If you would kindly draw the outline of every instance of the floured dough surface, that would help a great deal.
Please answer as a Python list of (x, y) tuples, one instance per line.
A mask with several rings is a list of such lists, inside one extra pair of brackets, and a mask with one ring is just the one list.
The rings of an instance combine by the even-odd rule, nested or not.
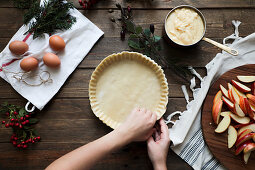
[(105, 68), (102, 73), (98, 78), (96, 89), (96, 98), (99, 104), (100, 111), (102, 111), (113, 120), (118, 122), (122, 122), (132, 110), (135, 107), (143, 107), (152, 111), (156, 111), (156, 109), (160, 101), (161, 90), (160, 83), (159, 79), (156, 74), (149, 66), (144, 64), (137, 61), (125, 59), (120, 61), (115, 62)]

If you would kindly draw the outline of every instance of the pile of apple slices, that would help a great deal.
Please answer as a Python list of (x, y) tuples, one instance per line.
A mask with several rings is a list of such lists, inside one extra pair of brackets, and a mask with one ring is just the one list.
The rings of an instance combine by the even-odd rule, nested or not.
[[(228, 148), (232, 148), (235, 144), (236, 149), (235, 156), (243, 152), (243, 158), (246, 165), (251, 153), (255, 148), (255, 113), (254, 115), (255, 109), (255, 76), (237, 76), (237, 78), (240, 82), (233, 80), (228, 85), (228, 90), (222, 85), (220, 85), (220, 89), (215, 96), (213, 101), (212, 116), (214, 123), (217, 124), (217, 128), (215, 130), (216, 133), (224, 133), (228, 128)], [(229, 111), (222, 112), (223, 105), (226, 105)], [(232, 119), (235, 123), (231, 126), (231, 121)], [(224, 118), (220, 121), (221, 116)]]

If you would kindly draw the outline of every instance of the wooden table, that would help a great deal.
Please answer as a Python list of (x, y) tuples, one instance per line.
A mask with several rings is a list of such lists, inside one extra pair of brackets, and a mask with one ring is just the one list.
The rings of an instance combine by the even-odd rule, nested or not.
[[(112, 130), (95, 117), (90, 108), (88, 97), (88, 83), (92, 72), (102, 59), (115, 52), (120, 52), (124, 50), (130, 50), (126, 41), (121, 41), (119, 36), (120, 28), (116, 27), (109, 19), (113, 16), (119, 16), (119, 12), (114, 5), (118, 2), (124, 6), (130, 5), (133, 10), (134, 22), (144, 27), (148, 27), (149, 24), (155, 24), (155, 34), (162, 35), (163, 25), (165, 17), (170, 9), (178, 5), (185, 4), (192, 5), (200, 9), (205, 16), (207, 21), (207, 29), (206, 36), (215, 40), (221, 43), (223, 38), (233, 33), (232, 20), (238, 20), (242, 21), (239, 31), (241, 36), (246, 36), (254, 32), (255, 28), (254, 15), (255, 17), (255, 1), (251, 0), (247, 1), (239, 0), (223, 0), (219, 1), (211, 0), (156, 0), (152, 1), (148, 0), (125, 1), (117, 0), (102, 0), (92, 9), (87, 11), (81, 10), (78, 4), (78, 0), (74, 1), (76, 6), (81, 12), (101, 29), (106, 33), (98, 42), (66, 82), (57, 94), (42, 111), (37, 113), (37, 117), (41, 120), (36, 126), (42, 138), (41, 142), (25, 150), (18, 150), (11, 145), (9, 141), (11, 134), (11, 129), (1, 127), (0, 134), (0, 169), (42, 169), (59, 157), (68, 152), (78, 147), (94, 140), (110, 132)], [(153, 169), (148, 157), (145, 143), (133, 143), (118, 151), (110, 154), (96, 165), (94, 169)], [(193, 66), (201, 75), (205, 76), (205, 71), (204, 66), (221, 50), (205, 42), (200, 42), (198, 46), (190, 49), (177, 49), (170, 47), (165, 41), (161, 41), (164, 47), (163, 53), (169, 57), (178, 57), (179, 63)], [(10, 39), (22, 24), (22, 17), (24, 10), (14, 8), (10, 0), (1, 0), (0, 5), (0, 50), (3, 50)], [(169, 85), (169, 102), (166, 115), (176, 110), (184, 110), (186, 104), (180, 86), (187, 83), (177, 76), (170, 70), (165, 70)], [(0, 103), (7, 101), (11, 103), (24, 105), (27, 101), (14, 91), (10, 85), (1, 79), (0, 82)], [(168, 156), (167, 164), (169, 169), (193, 169), (187, 164), (172, 151), (170, 150)], [(108, 13), (108, 9), (113, 9), (114, 13)]]

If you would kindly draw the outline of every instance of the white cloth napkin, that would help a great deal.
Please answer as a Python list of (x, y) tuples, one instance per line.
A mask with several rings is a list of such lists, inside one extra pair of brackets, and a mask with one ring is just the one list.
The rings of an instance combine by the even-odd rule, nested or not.
[(227, 44), (231, 47), (239, 51), (239, 56), (233, 56), (225, 52), (218, 53), (214, 59), (206, 65), (207, 72), (207, 76), (202, 78), (196, 73), (194, 69), (191, 69), (195, 76), (201, 80), (200, 88), (194, 89), (195, 85), (195, 77), (191, 80), (191, 84), (190, 88), (192, 89), (194, 98), (195, 99), (190, 102), (189, 103), (187, 94), (184, 90), (186, 100), (188, 101), (187, 108), (187, 110), (183, 112), (176, 112), (171, 114), (168, 118), (168, 122), (172, 122), (170, 120), (173, 115), (177, 113), (181, 114), (180, 118), (174, 123), (173, 127), (169, 129), (170, 138), (173, 142), (174, 146), (172, 147), (173, 151), (177, 154), (195, 169), (224, 169), (219, 163), (212, 155), (205, 144), (202, 133), (200, 121), (201, 119), (201, 107), (209, 89), (213, 82), (218, 79), (221, 75), (229, 70), (242, 65), (249, 64), (255, 64), (255, 33), (252, 34), (244, 38), (239, 37), (238, 28), (241, 22), (237, 21), (232, 21), (235, 27), (235, 33), (230, 36), (226, 37), (223, 41), (224, 44), (231, 39), (235, 41), (231, 44)]
[[(36, 107), (41, 110), (59, 90), (64, 83), (68, 77), (75, 69), (88, 53), (97, 41), (103, 34), (103, 32), (76, 9), (70, 10), (70, 14), (76, 18), (76, 22), (71, 29), (61, 32), (59, 32), (55, 35), (58, 35), (62, 37), (66, 43), (65, 50), (57, 53), (51, 50), (49, 46), (49, 35), (45, 33), (43, 38), (37, 38), (33, 40), (32, 36), (29, 37), (26, 42), (29, 46), (28, 56), (25, 56), (24, 58), (32, 56), (39, 60), (39, 68), (30, 75), (38, 75), (43, 73), (43, 71), (48, 71), (50, 74), (53, 81), (52, 83), (45, 83), (39, 86), (29, 86), (23, 82), (13, 78), (14, 73), (23, 72), (20, 67), (21, 60), (18, 60), (9, 65), (1, 68), (4, 70), (0, 72), (0, 76), (4, 79), (21, 95), (29, 101)], [(19, 40), (22, 41), (25, 37), (24, 33), (28, 30), (29, 26), (23, 25), (12, 38), (8, 44), (5, 48), (0, 54), (0, 66), (11, 61), (13, 59), (21, 59), (20, 57), (12, 54), (9, 49), (9, 43), (15, 40)], [(60, 68), (56, 69), (52, 69), (44, 65), (42, 61), (42, 56), (47, 52), (52, 52), (57, 54), (61, 60), (61, 64)], [(35, 82), (40, 80), (29, 80)], [(41, 0), (41, 4), (43, 4), (44, 0)], [(37, 77), (33, 79), (39, 79)]]

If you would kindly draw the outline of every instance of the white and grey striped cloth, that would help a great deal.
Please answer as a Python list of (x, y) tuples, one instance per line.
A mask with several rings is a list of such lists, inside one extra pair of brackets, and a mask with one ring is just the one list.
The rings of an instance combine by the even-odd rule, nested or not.
[[(189, 101), (189, 97), (185, 86), (181, 86), (187, 103), (187, 110), (183, 112), (175, 112), (168, 116), (166, 123), (174, 123), (173, 127), (169, 129), (170, 137), (173, 143), (172, 150), (196, 170), (206, 169), (207, 170), (218, 170), (225, 169), (212, 155), (204, 141), (201, 126), (201, 107), (211, 84), (216, 80), (223, 74), (229, 70), (242, 65), (249, 64), (255, 64), (255, 33), (252, 34), (244, 38), (239, 37), (238, 27), (241, 22), (239, 21), (231, 21), (235, 27), (235, 33), (225, 38), (223, 41), (225, 45), (227, 40), (234, 40), (232, 44), (227, 44), (231, 47), (239, 51), (239, 56), (233, 56), (223, 51), (222, 53), (218, 53), (215, 58), (211, 61), (205, 66), (207, 70), (207, 75), (203, 79), (193, 68), (189, 68), (194, 76), (196, 76), (192, 78), (190, 88), (193, 92), (194, 101)], [(171, 118), (176, 114), (180, 114), (179, 120), (175, 122), (171, 121)], [(195, 77), (201, 80), (200, 88), (196, 88)]]

